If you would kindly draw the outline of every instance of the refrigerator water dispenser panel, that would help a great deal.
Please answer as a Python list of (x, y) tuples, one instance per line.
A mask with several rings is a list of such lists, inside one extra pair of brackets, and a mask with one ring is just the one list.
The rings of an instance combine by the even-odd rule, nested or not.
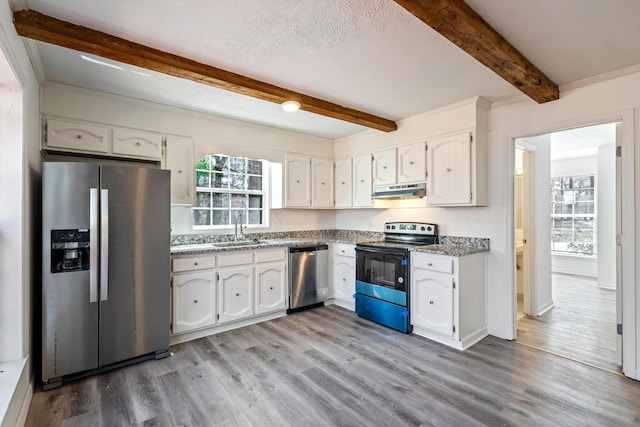
[(51, 230), (51, 273), (58, 273), (76, 271), (89, 270), (90, 233), (88, 229), (66, 229), (62, 230)]

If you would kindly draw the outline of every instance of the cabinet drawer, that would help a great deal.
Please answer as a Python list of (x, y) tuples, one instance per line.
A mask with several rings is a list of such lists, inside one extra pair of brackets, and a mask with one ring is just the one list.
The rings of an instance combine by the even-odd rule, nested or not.
[(418, 268), (450, 274), (454, 273), (453, 272), (453, 260), (444, 258), (428, 257), (418, 256), (414, 258), (414, 263), (411, 267)]
[(157, 159), (161, 159), (162, 155), (162, 135), (153, 133), (123, 129), (113, 129), (113, 143), (112, 150), (114, 154), (130, 155)]
[(342, 256), (355, 257), (355, 246), (350, 244), (334, 243), (333, 246), (333, 254), (335, 255)]
[(173, 259), (172, 266), (172, 271), (176, 272), (198, 270), (215, 268), (216, 264), (215, 256), (210, 256), (208, 257), (200, 257), (178, 258)]
[(89, 124), (69, 122), (60, 120), (48, 119), (46, 125), (45, 142), (48, 147), (52, 147), (75, 150), (99, 152), (106, 153), (108, 150), (108, 128)]
[(233, 251), (227, 254), (218, 255), (218, 267), (222, 267), (239, 265), (246, 264), (253, 264), (253, 251), (246, 252), (240, 251)]
[(272, 249), (260, 250), (255, 252), (255, 262), (258, 263), (278, 261), (282, 261), (285, 260), (285, 251), (282, 247), (277, 249)]

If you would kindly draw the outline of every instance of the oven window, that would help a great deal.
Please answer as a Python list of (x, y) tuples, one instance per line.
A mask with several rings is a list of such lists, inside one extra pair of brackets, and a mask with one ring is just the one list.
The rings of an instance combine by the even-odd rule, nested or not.
[(395, 263), (386, 261), (383, 259), (372, 259), (368, 266), (370, 270), (367, 274), (370, 279), (370, 283), (392, 288), (395, 286), (396, 278), (396, 269)]

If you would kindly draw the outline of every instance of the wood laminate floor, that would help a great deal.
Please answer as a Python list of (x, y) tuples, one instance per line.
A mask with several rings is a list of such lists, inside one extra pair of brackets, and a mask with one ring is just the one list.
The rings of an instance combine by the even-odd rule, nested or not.
[(542, 316), (534, 317), (526, 316), (518, 320), (517, 341), (531, 345), (607, 369), (620, 372), (621, 368), (617, 363), (616, 352), (616, 294), (614, 290), (598, 288), (594, 280), (584, 277), (553, 273), (552, 297), (556, 306)]
[(172, 426), (176, 425), (231, 426), (497, 426), (503, 425), (526, 426), (613, 426), (640, 423), (640, 383), (626, 378), (497, 338), (488, 337), (465, 352), (460, 352), (414, 335), (406, 335), (360, 318), (350, 311), (334, 306), (328, 306), (227, 332), (172, 347), (173, 356), (162, 360), (145, 362), (66, 384), (60, 388), (34, 394), (26, 426)]

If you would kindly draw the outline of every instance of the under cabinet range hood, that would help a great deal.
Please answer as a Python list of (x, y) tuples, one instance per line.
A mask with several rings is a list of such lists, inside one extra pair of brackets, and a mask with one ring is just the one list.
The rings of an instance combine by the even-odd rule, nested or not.
[(373, 199), (402, 199), (421, 198), (426, 196), (426, 183), (419, 183), (415, 184), (382, 185), (374, 186), (374, 192), (371, 197)]

